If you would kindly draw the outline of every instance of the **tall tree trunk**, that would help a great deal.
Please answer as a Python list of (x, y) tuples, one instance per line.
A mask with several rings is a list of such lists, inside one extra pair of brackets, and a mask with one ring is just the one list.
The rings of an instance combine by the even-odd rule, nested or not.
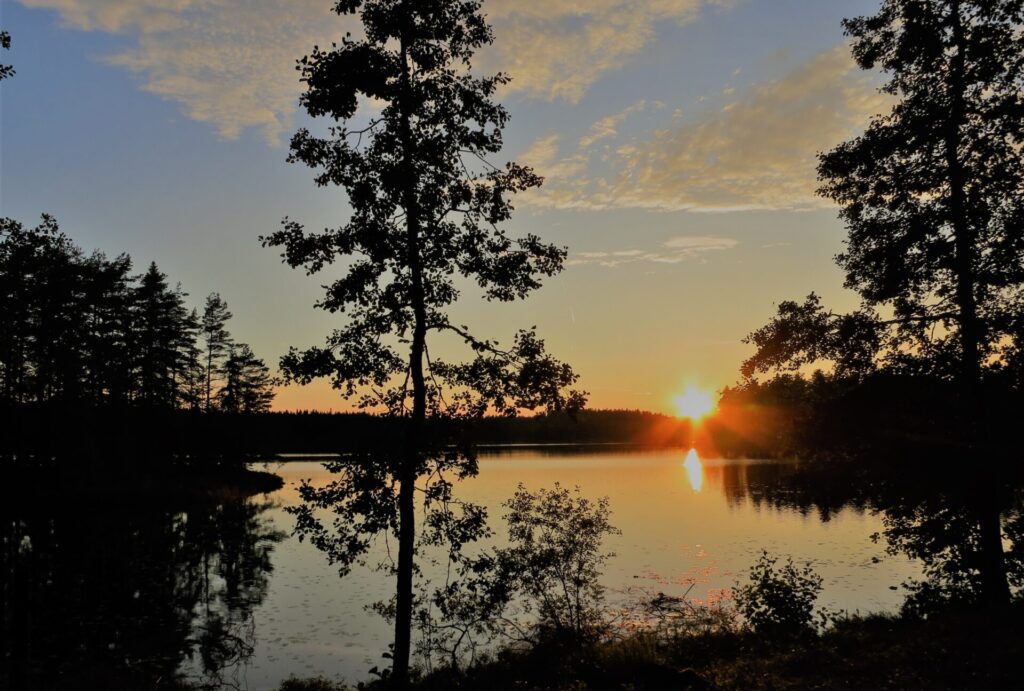
[[(968, 448), (976, 454), (982, 420), (980, 335), (975, 292), (975, 230), (967, 216), (965, 188), (966, 176), (960, 155), (961, 128), (966, 118), (964, 96), (967, 87), (964, 72), (966, 44), (959, 0), (950, 2), (950, 21), (955, 53), (951, 58), (949, 68), (950, 116), (946, 141), (946, 155), (950, 188), (950, 208), (956, 255), (956, 293), (961, 351), (960, 377), (966, 412), (964, 431), (967, 436)], [(979, 533), (979, 553), (982, 600), (993, 607), (1008, 604), (1010, 597), (1002, 539), (998, 492), (998, 470), (982, 469), (974, 504)]]
[(413, 388), (413, 406), (410, 424), (407, 449), (399, 479), (399, 546), (396, 603), (394, 655), (392, 673), (396, 685), (404, 685), (408, 682), (413, 605), (413, 560), (415, 545), (415, 516), (414, 493), (422, 449), (423, 434), (426, 418), (426, 387), (424, 369), (424, 359), (427, 325), (422, 265), (419, 245), (420, 221), (415, 169), (415, 154), (410, 121), (410, 105), (411, 90), (406, 36), (403, 31), (400, 48), (403, 67), (401, 91), (401, 137), (405, 172), (403, 204), (406, 213), (408, 256), (411, 284), (410, 297), (414, 318), (413, 336), (410, 352), (409, 370)]
[(213, 350), (212, 345), (208, 344), (207, 362), (206, 369), (205, 398), (205, 412), (210, 412), (212, 384), (212, 372)]

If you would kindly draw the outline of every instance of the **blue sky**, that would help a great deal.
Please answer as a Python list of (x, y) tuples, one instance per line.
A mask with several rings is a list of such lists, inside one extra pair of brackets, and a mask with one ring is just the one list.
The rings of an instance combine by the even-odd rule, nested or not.
[[(739, 362), (749, 352), (740, 339), (771, 316), (776, 302), (816, 290), (840, 308), (852, 303), (831, 260), (844, 235), (833, 208), (814, 196), (814, 156), (861, 130), (870, 115), (887, 109), (875, 76), (859, 73), (851, 63), (840, 25), (841, 17), (874, 12), (875, 0), (485, 0), (498, 41), (476, 61), (481, 70), (508, 70), (515, 82), (501, 98), (512, 114), (505, 155), (534, 165), (548, 179), (543, 189), (520, 200), (511, 231), (534, 232), (570, 248), (569, 266), (524, 304), (497, 306), (467, 299), (456, 315), (488, 337), (509, 337), (518, 327), (536, 324), (555, 353), (575, 364), (595, 406), (671, 410), (671, 400), (688, 382), (717, 389), (736, 380)], [(308, 170), (285, 163), (289, 134), (304, 121), (295, 105), (300, 89), (293, 60), (344, 32), (345, 21), (330, 13), (327, 0), (4, 0), (0, 23), (14, 38), (4, 61), (14, 63), (18, 74), (0, 86), (0, 213), (28, 222), (47, 211), (85, 249), (130, 253), (140, 267), (153, 259), (199, 303), (208, 292), (219, 291), (235, 313), (231, 331), (271, 363), (291, 345), (316, 345), (335, 324), (311, 307), (327, 277), (309, 277), (287, 268), (257, 241), (287, 215), (314, 227), (338, 224), (348, 213), (342, 192), (315, 188)], [(280, 407), (344, 408), (344, 404), (324, 385), (281, 391)]]

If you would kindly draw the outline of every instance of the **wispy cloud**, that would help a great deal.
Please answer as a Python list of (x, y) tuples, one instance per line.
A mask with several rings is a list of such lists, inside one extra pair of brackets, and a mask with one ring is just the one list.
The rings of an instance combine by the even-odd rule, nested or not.
[(314, 44), (326, 45), (341, 34), (338, 19), (324, 0), (247, 0), (243, 4), (233, 0), (20, 0), (26, 6), (56, 10), (65, 25), (82, 30), (110, 32), (135, 37), (135, 46), (105, 58), (112, 64), (124, 67), (140, 75), (144, 89), (180, 103), (187, 117), (212, 124), (223, 138), (233, 139), (249, 128), (258, 128), (269, 143), (276, 145), (290, 128), (301, 87), (294, 68), (296, 59), (309, 52)]
[(711, 235), (703, 236), (678, 236), (663, 243), (659, 248), (652, 250), (633, 249), (614, 251), (590, 251), (577, 253), (568, 260), (567, 265), (584, 265), (591, 264), (611, 268), (630, 263), (645, 262), (675, 264), (689, 260), (704, 258), (706, 254), (735, 248), (739, 242), (733, 238)]
[(607, 73), (621, 68), (655, 39), (657, 24), (668, 22), (687, 24), (697, 20), (703, 10), (710, 6), (725, 7), (734, 4), (735, 0), (550, 0), (539, 2), (527, 2), (523, 0), (493, 0), (485, 4), (485, 11), (494, 22), (498, 40), (493, 51), (493, 65), (509, 72), (514, 78), (511, 88), (539, 98), (578, 101), (597, 80)]
[(600, 167), (582, 144), (573, 152), (550, 151), (549, 158), (555, 171), (565, 161), (586, 156), (586, 177), (578, 175), (569, 178), (550, 173), (546, 186), (524, 198), (526, 202), (541, 207), (588, 209), (635, 208), (671, 211), (681, 210), (720, 211), (751, 209), (807, 209), (825, 204), (815, 196), (816, 152), (826, 150), (865, 127), (870, 116), (887, 110), (890, 97), (878, 93), (874, 77), (859, 70), (850, 58), (847, 45), (840, 45), (795, 68), (781, 79), (751, 87), (719, 108), (655, 131), (646, 138), (617, 145), (604, 173), (593, 172)]
[[(224, 138), (235, 139), (246, 129), (257, 128), (269, 143), (278, 144), (291, 125), (301, 87), (294, 70), (294, 60), (309, 52), (314, 44), (327, 45), (352, 27), (332, 13), (330, 0), (63, 0), (20, 0), (25, 6), (56, 11), (64, 25), (81, 30), (114, 33), (134, 38), (134, 47), (107, 57), (110, 63), (130, 69), (141, 77), (144, 89), (181, 104), (187, 117), (213, 125)], [(661, 22), (695, 22), (704, 6), (730, 4), (733, 0), (546, 0), (540, 3), (517, 0), (489, 0), (483, 8), (495, 25), (497, 44), (480, 56), (482, 69), (508, 71), (514, 79), (511, 89), (533, 97), (577, 101), (602, 75), (622, 67), (655, 39), (655, 28)]]
[(588, 148), (598, 141), (612, 137), (618, 133), (619, 126), (632, 114), (644, 110), (646, 104), (646, 100), (641, 100), (636, 103), (613, 115), (607, 116), (595, 122), (591, 127), (589, 133), (580, 139), (579, 146), (582, 150)]

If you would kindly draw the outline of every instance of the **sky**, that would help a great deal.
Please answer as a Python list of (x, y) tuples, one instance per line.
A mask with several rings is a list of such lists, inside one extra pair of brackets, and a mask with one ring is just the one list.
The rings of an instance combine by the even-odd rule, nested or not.
[[(521, 327), (535, 326), (553, 354), (574, 366), (594, 408), (635, 408), (673, 413), (673, 400), (689, 385), (718, 390), (739, 380), (739, 365), (753, 350), (741, 340), (771, 317), (778, 302), (816, 292), (838, 310), (856, 304), (833, 261), (845, 234), (833, 204), (814, 195), (816, 155), (861, 132), (871, 116), (889, 108), (877, 75), (859, 71), (851, 60), (840, 20), (878, 10), (878, 0), (484, 0), (497, 40), (475, 60), (478, 73), (506, 71), (514, 80), (499, 96), (511, 115), (503, 158), (532, 165), (546, 179), (543, 187), (518, 198), (511, 234), (533, 233), (569, 249), (566, 269), (523, 303), (495, 304), (468, 297), (454, 308), (453, 322), (470, 325), (479, 336), (507, 341)], [(311, 170), (286, 163), (290, 135), (309, 121), (297, 108), (301, 88), (294, 60), (342, 36), (352, 21), (333, 14), (331, 0), (2, 0), (0, 22), (14, 42), (0, 59), (18, 71), (0, 86), (0, 215), (34, 224), (40, 213), (54, 214), (65, 232), (85, 249), (130, 254), (140, 268), (153, 260), (199, 304), (216, 290), (234, 313), (229, 330), (271, 365), (292, 346), (320, 345), (341, 318), (312, 308), (332, 272), (311, 276), (289, 268), (257, 241), (288, 216), (314, 229), (340, 225), (350, 214), (343, 191), (313, 185)], [(324, 382), (280, 389), (275, 408), (345, 410), (350, 406)]]

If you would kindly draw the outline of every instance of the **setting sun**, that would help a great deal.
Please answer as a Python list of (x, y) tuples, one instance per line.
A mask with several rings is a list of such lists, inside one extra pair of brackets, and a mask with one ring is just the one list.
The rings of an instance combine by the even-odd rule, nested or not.
[(678, 416), (694, 420), (698, 420), (708, 415), (714, 410), (715, 405), (711, 392), (690, 386), (686, 389), (683, 394), (673, 399)]

